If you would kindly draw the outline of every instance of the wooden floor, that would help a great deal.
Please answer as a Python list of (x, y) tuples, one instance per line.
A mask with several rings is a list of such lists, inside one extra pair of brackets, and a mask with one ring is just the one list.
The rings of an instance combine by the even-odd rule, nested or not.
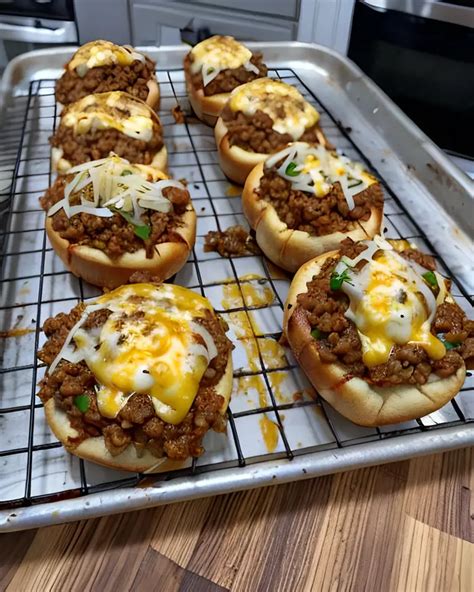
[(295, 591), (305, 590), (364, 591), (472, 591), (474, 558), (472, 493), (474, 487), (472, 450), (469, 449), (285, 485), (184, 503), (138, 512), (0, 536), (0, 589), (14, 592), (55, 590), (140, 591)]

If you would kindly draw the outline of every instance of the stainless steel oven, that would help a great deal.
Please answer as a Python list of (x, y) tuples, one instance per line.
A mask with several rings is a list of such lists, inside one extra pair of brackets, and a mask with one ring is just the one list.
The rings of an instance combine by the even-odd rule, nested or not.
[(73, 0), (0, 0), (0, 67), (17, 55), (26, 51), (46, 46), (61, 45), (78, 42), (78, 35), (76, 26)]
[(348, 54), (442, 149), (474, 159), (474, 0), (429, 1), (425, 0), (359, 0), (355, 3)]

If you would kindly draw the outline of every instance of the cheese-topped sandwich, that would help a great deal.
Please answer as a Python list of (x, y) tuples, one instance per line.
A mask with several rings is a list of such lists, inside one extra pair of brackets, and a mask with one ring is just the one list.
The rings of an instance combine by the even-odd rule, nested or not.
[(215, 135), (221, 168), (228, 177), (242, 185), (253, 167), (262, 162), (271, 154), (283, 149), (291, 142), (298, 140), (313, 144), (329, 145), (319, 126), (319, 113), (311, 104), (307, 102), (296, 88), (281, 81), (267, 78), (261, 78), (240, 86), (233, 91), (215, 127)]
[(242, 194), (243, 210), (251, 226), (256, 232), (256, 238), (260, 247), (273, 262), (289, 271), (296, 271), (303, 263), (320, 254), (338, 248), (340, 241), (348, 237), (354, 240), (370, 239), (380, 232), (383, 218), (383, 194), (380, 183), (359, 164), (336, 152), (328, 150), (321, 145), (313, 145), (296, 141), (270, 157), (263, 163), (256, 165), (248, 177)]
[(151, 165), (165, 171), (167, 163), (167, 153), (163, 142), (161, 122), (155, 112), (144, 102), (124, 92), (116, 91), (89, 95), (65, 108), (62, 113), (60, 123), (56, 132), (51, 138), (53, 167), (60, 173), (65, 173), (70, 167), (89, 161), (107, 157), (111, 151), (133, 163)]
[(229, 93), (242, 84), (267, 75), (267, 67), (262, 61), (262, 55), (258, 53), (253, 54), (248, 48), (231, 37), (218, 35), (207, 39), (197, 44), (187, 55), (184, 60), (184, 68), (188, 95), (192, 107), (198, 118), (210, 125), (214, 125), (229, 97)]
[(155, 74), (155, 63), (149, 58), (129, 46), (121, 46), (105, 40), (97, 40), (85, 44), (76, 51), (69, 62), (65, 66), (65, 71), (56, 84), (56, 99), (61, 103), (66, 105), (76, 101), (89, 94), (116, 91), (124, 91), (144, 101), (153, 109), (157, 109), (159, 105), (159, 89)]
[(317, 390), (340, 413), (360, 425), (373, 426), (400, 422), (421, 417), (438, 409), (455, 396), (463, 385), (467, 368), (474, 365), (474, 323), (455, 302), (449, 292), (449, 282), (438, 273), (433, 258), (420, 252), (406, 241), (387, 241), (378, 236), (371, 241), (353, 242), (347, 238), (338, 250), (319, 256), (303, 265), (294, 277), (285, 307), (284, 329), (295, 356)]
[(203, 453), (202, 438), (208, 430), (225, 431), (225, 415), (232, 386), (231, 344), (225, 335), (226, 326), (216, 314), (207, 299), (187, 289), (176, 285), (143, 283), (123, 286), (92, 301), (79, 304), (68, 314), (62, 313), (46, 321), (43, 328), (48, 339), (38, 355), (49, 366), (45, 378), (41, 381), (39, 395), (45, 406), (46, 419), (57, 437), (71, 453), (104, 465), (132, 471), (162, 471), (176, 466), (165, 460), (182, 461), (191, 456), (199, 456)]
[(183, 184), (168, 177), (156, 168), (144, 165), (132, 165), (126, 160), (114, 155), (103, 159), (82, 164), (69, 170), (68, 174), (60, 176), (39, 201), (47, 213), (46, 224), (47, 235), (54, 249), (68, 269), (76, 275), (95, 285), (111, 289), (127, 282), (132, 274), (138, 271), (145, 272), (162, 281), (177, 273), (185, 263), (194, 244), (196, 228), (196, 216), (189, 193)]

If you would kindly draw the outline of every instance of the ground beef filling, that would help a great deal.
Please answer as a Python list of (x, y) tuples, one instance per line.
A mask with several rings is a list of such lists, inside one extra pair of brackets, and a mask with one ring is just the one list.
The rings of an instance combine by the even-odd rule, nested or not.
[(235, 69), (227, 69), (222, 71), (210, 82), (204, 88), (201, 71), (193, 75), (190, 70), (193, 60), (193, 56), (189, 53), (184, 60), (184, 69), (191, 78), (193, 87), (198, 90), (203, 90), (205, 96), (211, 96), (217, 94), (230, 92), (240, 85), (261, 77), (265, 77), (268, 71), (267, 67), (263, 62), (262, 54), (257, 53), (252, 55), (250, 62), (258, 68), (259, 72), (258, 74), (245, 69), (243, 66)]
[[(83, 361), (75, 364), (62, 360), (51, 375), (47, 374), (40, 383), (39, 396), (44, 403), (53, 398), (57, 407), (65, 412), (73, 428), (78, 432), (78, 436), (70, 439), (70, 446), (76, 446), (89, 437), (104, 436), (105, 444), (111, 455), (118, 455), (130, 444), (134, 444), (138, 455), (146, 449), (158, 457), (166, 456), (174, 460), (183, 460), (191, 456), (198, 456), (203, 453), (202, 438), (209, 429), (224, 433), (227, 423), (221, 412), (224, 402), (223, 397), (217, 394), (215, 386), (223, 376), (232, 346), (225, 334), (226, 326), (222, 320), (209, 311), (204, 318), (198, 320), (208, 331), (214, 339), (218, 354), (211, 362), (201, 382), (198, 393), (188, 413), (179, 425), (168, 424), (157, 416), (150, 397), (145, 394), (135, 394), (131, 397), (115, 419), (104, 418), (99, 413), (95, 391), (97, 383), (93, 374)], [(43, 328), (48, 340), (37, 355), (47, 366), (51, 364), (59, 352), (70, 330), (79, 319), (84, 308), (84, 304), (79, 304), (68, 314), (62, 313), (45, 321)], [(84, 328), (101, 327), (110, 313), (105, 309), (91, 313), (84, 324)], [(82, 413), (73, 402), (77, 395), (87, 395), (89, 403), (87, 410)]]
[(339, 183), (335, 183), (328, 194), (321, 198), (292, 188), (291, 182), (278, 175), (276, 168), (271, 169), (265, 169), (258, 191), (259, 199), (263, 199), (274, 207), (281, 221), (286, 224), (288, 228), (306, 232), (313, 236), (324, 236), (338, 231), (347, 232), (355, 227), (357, 221), (367, 221), (370, 217), (372, 208), (383, 209), (383, 194), (379, 183), (374, 183), (354, 197), (355, 207), (350, 211)]
[[(349, 299), (342, 291), (331, 291), (329, 284), (331, 274), (337, 262), (336, 258), (327, 259), (319, 274), (307, 283), (307, 292), (298, 296), (297, 306), (303, 308), (312, 329), (318, 329), (319, 337), (316, 341), (321, 359), (328, 363), (341, 362), (346, 368), (347, 375), (361, 377), (371, 383), (381, 386), (401, 384), (425, 384), (432, 371), (441, 377), (447, 377), (455, 373), (464, 361), (467, 367), (471, 367), (474, 362), (474, 321), (469, 320), (458, 304), (444, 303), (438, 306), (431, 330), (433, 334), (444, 333), (445, 340), (458, 345), (447, 352), (441, 360), (433, 361), (420, 346), (414, 344), (398, 345), (394, 346), (387, 362), (368, 369), (363, 363), (361, 342), (354, 324), (344, 316), (349, 304)], [(353, 258), (363, 250), (363, 246), (346, 239), (342, 244), (341, 254)], [(407, 258), (413, 259), (412, 251), (399, 253)]]
[(57, 82), (55, 92), (57, 101), (65, 105), (76, 101), (90, 94), (114, 91), (124, 91), (146, 102), (149, 91), (147, 84), (154, 75), (155, 63), (147, 57), (144, 62), (137, 60), (133, 61), (129, 66), (111, 65), (92, 68), (81, 78), (75, 70), (66, 70), (62, 76)]
[(205, 237), (204, 252), (216, 251), (223, 257), (237, 257), (255, 254), (261, 254), (261, 251), (256, 242), (255, 238), (248, 233), (246, 229), (239, 225), (235, 225), (228, 228), (223, 231), (209, 231)]
[(63, 150), (62, 157), (70, 162), (72, 166), (107, 157), (111, 151), (133, 163), (149, 165), (163, 146), (162, 132), (158, 124), (154, 121), (152, 139), (148, 142), (130, 137), (115, 129), (100, 129), (82, 134), (76, 134), (72, 128), (61, 124), (50, 140), (52, 146)]
[[(142, 217), (143, 224), (150, 228), (150, 237), (144, 240), (136, 235), (134, 225), (130, 223), (121, 215), (117, 213), (108, 218), (100, 217), (85, 213), (81, 213), (68, 218), (63, 208), (52, 216), (52, 227), (60, 236), (71, 244), (84, 245), (101, 250), (112, 259), (117, 259), (126, 253), (133, 253), (141, 249), (145, 249), (147, 258), (152, 258), (155, 252), (155, 245), (167, 242), (179, 242), (184, 241), (177, 231), (183, 224), (183, 216), (190, 203), (189, 191), (170, 187), (163, 190), (163, 194), (173, 203), (173, 209), (167, 213), (146, 210)], [(58, 177), (54, 183), (40, 200), (41, 207), (46, 211), (53, 205), (64, 197), (64, 186), (74, 176), (68, 175)]]
[[(247, 151), (268, 154), (276, 152), (286, 147), (289, 142), (293, 142), (294, 138), (289, 134), (282, 134), (272, 129), (273, 123), (272, 118), (261, 110), (257, 110), (255, 114), (251, 116), (246, 115), (240, 111), (236, 112), (232, 111), (227, 105), (222, 112), (222, 117), (228, 130), (228, 135), (230, 146), (237, 146)], [(304, 133), (297, 141), (319, 144), (318, 133), (320, 133), (318, 123), (304, 131)]]

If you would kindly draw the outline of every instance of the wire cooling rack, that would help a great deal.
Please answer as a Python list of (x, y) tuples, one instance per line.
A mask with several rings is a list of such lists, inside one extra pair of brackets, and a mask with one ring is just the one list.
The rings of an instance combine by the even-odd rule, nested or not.
[[(236, 468), (271, 459), (288, 459), (315, 451), (348, 447), (381, 440), (473, 422), (474, 414), (472, 399), (474, 384), (470, 372), (461, 393), (450, 403), (432, 415), (402, 424), (375, 429), (358, 427), (342, 418), (313, 391), (289, 352), (276, 343), (280, 336), (284, 302), (290, 280), (261, 257), (221, 258), (215, 253), (204, 253), (204, 235), (210, 230), (222, 230), (235, 223), (246, 226), (237, 189), (226, 180), (218, 166), (213, 131), (189, 116), (185, 124), (175, 124), (170, 110), (178, 103), (186, 114), (189, 110), (182, 70), (157, 71), (162, 97), (160, 114), (169, 155), (170, 169), (175, 178), (186, 178), (198, 218), (196, 244), (191, 257), (173, 281), (205, 294), (228, 322), (234, 345), (234, 392), (228, 415), (228, 435), (209, 433), (205, 440), (206, 453), (200, 458), (190, 460), (182, 470), (155, 477), (164, 480), (227, 467)], [(97, 295), (98, 290), (69, 274), (51, 249), (44, 232), (44, 215), (37, 201), (52, 180), (48, 137), (53, 133), (58, 116), (54, 95), (54, 80), (38, 80), (31, 83), (28, 96), (17, 97), (6, 118), (0, 151), (0, 189), (2, 264), (0, 307), (2, 368), (0, 376), (0, 508), (13, 508), (85, 495), (119, 487), (138, 485), (144, 476), (105, 469), (67, 454), (46, 425), (42, 404), (36, 396), (37, 384), (45, 370), (35, 357), (45, 338), (40, 328), (47, 317), (69, 309), (79, 300)], [(435, 257), (440, 271), (449, 277), (446, 265), (396, 195), (351, 139), (350, 133), (309, 90), (292, 70), (272, 70), (270, 74), (296, 86), (321, 114), (321, 124), (330, 142), (351, 158), (362, 162), (380, 178), (385, 191), (385, 225), (387, 238), (407, 238)], [(453, 296), (464, 309), (469, 310), (473, 301), (458, 278), (453, 277)]]

